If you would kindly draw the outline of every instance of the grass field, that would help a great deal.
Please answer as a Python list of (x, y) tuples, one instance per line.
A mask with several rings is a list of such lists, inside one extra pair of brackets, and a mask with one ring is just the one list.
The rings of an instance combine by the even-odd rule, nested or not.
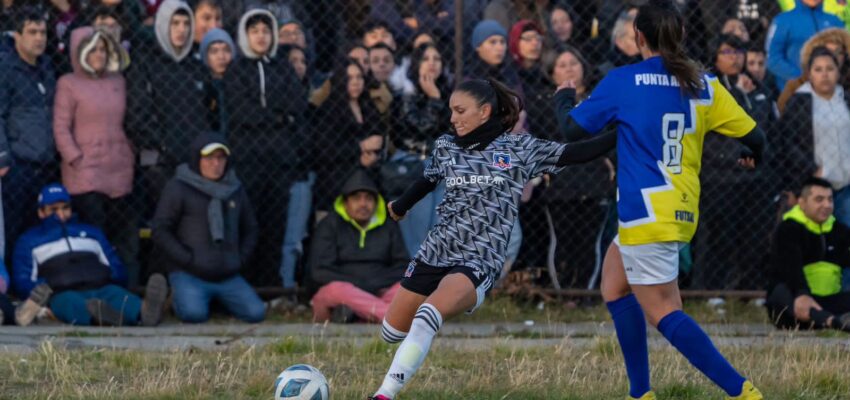
[[(274, 379), (285, 366), (304, 362), (319, 367), (329, 380), (333, 399), (363, 399), (378, 386), (396, 348), (379, 341), (376, 336), (356, 346), (354, 339), (328, 341), (317, 338), (284, 337), (268, 346), (256, 347), (235, 346), (221, 351), (146, 352), (107, 350), (67, 350), (55, 348), (49, 340), (31, 354), (0, 353), (0, 398), (45, 399), (85, 398), (100, 399), (269, 399)], [(581, 345), (569, 338), (549, 347), (515, 348), (506, 337), (491, 338), (492, 346), (484, 350), (466, 350), (437, 342), (424, 367), (402, 394), (401, 399), (623, 399), (627, 390), (627, 382), (615, 338), (607, 335), (593, 338)], [(745, 347), (725, 347), (721, 349), (733, 363), (755, 381), (769, 399), (826, 400), (850, 399), (850, 346), (840, 345), (830, 344), (808, 344), (764, 339), (763, 343)], [(661, 399), (722, 399), (722, 393), (696, 371), (677, 353), (665, 347), (651, 352), (653, 384)], [(476, 319), (488, 317), (496, 321), (533, 318), (541, 322), (547, 318), (563, 317), (561, 309), (550, 307), (538, 310), (496, 299)], [(577, 311), (563, 311), (564, 314), (584, 313), (581, 320), (605, 319), (604, 311), (594, 307)], [(730, 307), (743, 307), (726, 313), (759, 319), (758, 308), (741, 303)], [(703, 321), (718, 313), (699, 304), (687, 306)]]

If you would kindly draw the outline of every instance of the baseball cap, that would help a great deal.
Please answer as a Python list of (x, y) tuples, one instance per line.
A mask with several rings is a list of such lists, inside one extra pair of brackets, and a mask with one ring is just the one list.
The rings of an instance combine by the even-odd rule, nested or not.
[(217, 142), (213, 142), (206, 145), (201, 149), (201, 156), (208, 156), (217, 150), (223, 150), (228, 157), (231, 153), (229, 148), (225, 145)]
[(42, 207), (61, 202), (70, 203), (71, 199), (69, 194), (64, 186), (58, 183), (52, 183), (43, 187), (38, 198), (38, 206)]

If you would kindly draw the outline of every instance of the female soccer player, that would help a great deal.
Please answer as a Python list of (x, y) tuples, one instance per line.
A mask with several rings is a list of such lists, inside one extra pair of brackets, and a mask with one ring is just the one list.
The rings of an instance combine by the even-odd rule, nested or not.
[(655, 0), (640, 8), (635, 24), (636, 40), (644, 61), (611, 71), (598, 85), (589, 98), (571, 111), (574, 93), (571, 89), (558, 91), (559, 111), (570, 111), (560, 121), (561, 130), (571, 138), (597, 133), (610, 123), (616, 123), (618, 135), (618, 187), (619, 235), (607, 253), (603, 268), (602, 293), (612, 317), (623, 354), (630, 383), (629, 399), (656, 399), (650, 387), (648, 354), (644, 310), (649, 321), (697, 368), (734, 399), (751, 400), (762, 399), (761, 393), (726, 361), (696, 322), (683, 312), (677, 281), (679, 249), (694, 235), (698, 219), (699, 175), (703, 140), (706, 133), (712, 131), (740, 140), (746, 146), (738, 163), (750, 169), (760, 160), (764, 141), (762, 132), (728, 92), (715, 78), (703, 73), (698, 65), (686, 57), (683, 45), (684, 27), (682, 18), (670, 0)]
[(434, 338), (444, 321), (465, 311), (471, 312), (480, 306), (503, 266), (510, 232), (517, 216), (517, 207), (523, 187), (529, 180), (546, 173), (556, 173), (562, 166), (589, 161), (612, 149), (617, 138), (614, 133), (567, 145), (534, 138), (530, 135), (505, 133), (517, 123), (522, 106), (517, 95), (496, 80), (470, 80), (459, 85), (450, 98), (451, 120), (455, 134), (440, 136), (422, 178), (417, 181), (398, 199), (388, 205), (390, 216), (399, 221), (414, 204), (444, 180), (446, 187), (445, 197), (438, 207), (439, 223), (431, 229), (405, 274), (399, 291), (393, 300), (383, 322), (382, 337), (390, 343), (402, 342), (383, 383), (372, 399), (387, 400), (394, 398), (422, 364)]

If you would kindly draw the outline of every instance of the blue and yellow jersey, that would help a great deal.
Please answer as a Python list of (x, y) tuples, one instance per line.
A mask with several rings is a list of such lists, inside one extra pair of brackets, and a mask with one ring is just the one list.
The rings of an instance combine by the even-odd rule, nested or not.
[(642, 62), (612, 70), (598, 85), (589, 98), (570, 112), (572, 119), (590, 133), (597, 133), (610, 123), (616, 123), (618, 131), (618, 203), (620, 244), (633, 245), (671, 241), (689, 242), (696, 231), (700, 189), (699, 176), (704, 136), (712, 131), (731, 137), (742, 137), (751, 131), (756, 125), (725, 88), (713, 76), (705, 75), (703, 89), (695, 99), (684, 95), (675, 78), (665, 68), (660, 57), (653, 57)]

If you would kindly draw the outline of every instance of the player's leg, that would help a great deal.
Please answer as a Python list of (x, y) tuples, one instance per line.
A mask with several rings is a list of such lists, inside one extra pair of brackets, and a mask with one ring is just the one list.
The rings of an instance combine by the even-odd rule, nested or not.
[(474, 308), (478, 303), (479, 296), (475, 284), (466, 274), (452, 273), (445, 276), (440, 282), (438, 287), (418, 308), (410, 327), (410, 332), (397, 350), (391, 366), (382, 385), (374, 397), (380, 399), (393, 399), (421, 366), (430, 349), (434, 337), (439, 330), (444, 320)]
[(613, 319), (618, 339), (624, 359), (630, 386), (629, 395), (633, 399), (652, 398), (650, 380), (650, 375), (645, 317), (639, 303), (632, 293), (627, 280), (619, 247), (615, 242), (609, 246), (603, 264), (601, 287), (602, 296)]
[(740, 399), (762, 399), (761, 394), (740, 374), (733, 367), (720, 353), (707, 335), (694, 320), (682, 311), (682, 305), (677, 281), (675, 277), (670, 282), (655, 284), (632, 284), (632, 289), (641, 305), (646, 312), (649, 322), (656, 327), (675, 348), (687, 358), (689, 362), (725, 391), (730, 396)]
[(384, 317), (381, 335), (384, 340), (390, 343), (398, 343), (405, 339), (409, 331), (417, 309), (424, 303), (427, 296), (416, 293), (403, 287), (400, 287), (393, 298)]

